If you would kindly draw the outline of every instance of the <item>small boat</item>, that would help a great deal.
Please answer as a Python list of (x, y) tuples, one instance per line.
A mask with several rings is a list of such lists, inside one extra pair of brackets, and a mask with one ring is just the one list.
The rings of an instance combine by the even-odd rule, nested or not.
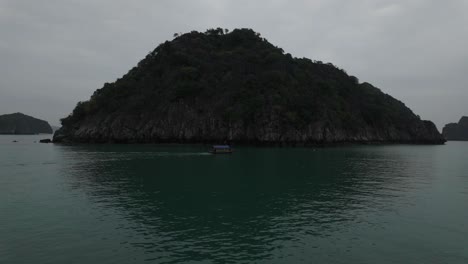
[(233, 152), (232, 148), (228, 145), (214, 145), (211, 150), (210, 153), (215, 154), (231, 154)]

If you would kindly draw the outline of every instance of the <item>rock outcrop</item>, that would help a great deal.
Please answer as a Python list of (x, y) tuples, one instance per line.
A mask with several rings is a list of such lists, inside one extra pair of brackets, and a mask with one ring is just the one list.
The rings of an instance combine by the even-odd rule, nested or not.
[(359, 83), (358, 79), (331, 64), (302, 58), (294, 58), (250, 29), (239, 29), (227, 34), (220, 29), (213, 29), (204, 33), (194, 32), (184, 34), (162, 44), (149, 54), (122, 78), (97, 90), (88, 101), (78, 103), (72, 114), (62, 120), (62, 128), (55, 133), (53, 142), (134, 143), (160, 143), (171, 142), (186, 143), (227, 141), (241, 143), (270, 144), (311, 144), (353, 142), (367, 143), (374, 142), (417, 143), (440, 144), (446, 142), (432, 122), (422, 120), (401, 102), (368, 83)]
[(0, 134), (52, 134), (53, 132), (51, 127), (47, 121), (42, 120), (20, 113), (14, 113), (12, 114), (0, 115)]
[(450, 123), (444, 126), (443, 131), (443, 135), (447, 140), (462, 141), (468, 141), (468, 118), (467, 116), (463, 116), (459, 121), (458, 123)]

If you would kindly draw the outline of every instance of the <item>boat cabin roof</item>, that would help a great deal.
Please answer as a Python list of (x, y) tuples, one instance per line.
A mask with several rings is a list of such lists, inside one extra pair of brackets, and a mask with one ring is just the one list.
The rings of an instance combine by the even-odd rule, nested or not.
[(230, 146), (228, 145), (215, 145), (214, 144), (213, 149), (230, 149)]

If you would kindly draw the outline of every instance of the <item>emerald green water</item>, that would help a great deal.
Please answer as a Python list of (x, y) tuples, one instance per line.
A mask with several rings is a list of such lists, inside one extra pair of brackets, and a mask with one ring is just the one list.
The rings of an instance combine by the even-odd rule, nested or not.
[(232, 155), (209, 155), (205, 146), (107, 145), (69, 146), (32, 143), (45, 136), (0, 136), (0, 263), (293, 263), (468, 263), (468, 142), (450, 142), (443, 146), (355, 146), (319, 149), (305, 148), (262, 148), (238, 147)]

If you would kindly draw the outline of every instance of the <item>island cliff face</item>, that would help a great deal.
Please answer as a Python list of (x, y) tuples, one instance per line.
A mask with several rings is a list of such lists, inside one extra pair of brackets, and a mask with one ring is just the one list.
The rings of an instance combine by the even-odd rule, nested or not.
[(34, 118), (35, 117), (28, 116), (21, 113), (13, 113), (15, 114), (0, 115), (0, 134), (38, 134), (42, 133), (47, 134), (52, 134), (53, 132), (52, 128), (46, 121)]
[(458, 123), (450, 123), (446, 125), (443, 129), (443, 136), (448, 140), (468, 141), (468, 118), (467, 116), (463, 116)]
[(62, 128), (55, 133), (53, 142), (132, 143), (172, 143), (228, 142), (260, 144), (290, 144), (297, 145), (350, 142), (379, 142), (440, 144), (446, 142), (432, 122), (422, 120), (401, 102), (384, 93), (368, 83), (359, 83), (358, 79), (333, 65), (302, 58), (294, 58), (249, 29), (238, 29), (228, 34), (221, 29), (212, 29), (204, 33), (194, 32), (181, 35), (160, 45), (120, 79), (97, 90), (88, 101), (78, 103), (72, 114), (62, 120)]

